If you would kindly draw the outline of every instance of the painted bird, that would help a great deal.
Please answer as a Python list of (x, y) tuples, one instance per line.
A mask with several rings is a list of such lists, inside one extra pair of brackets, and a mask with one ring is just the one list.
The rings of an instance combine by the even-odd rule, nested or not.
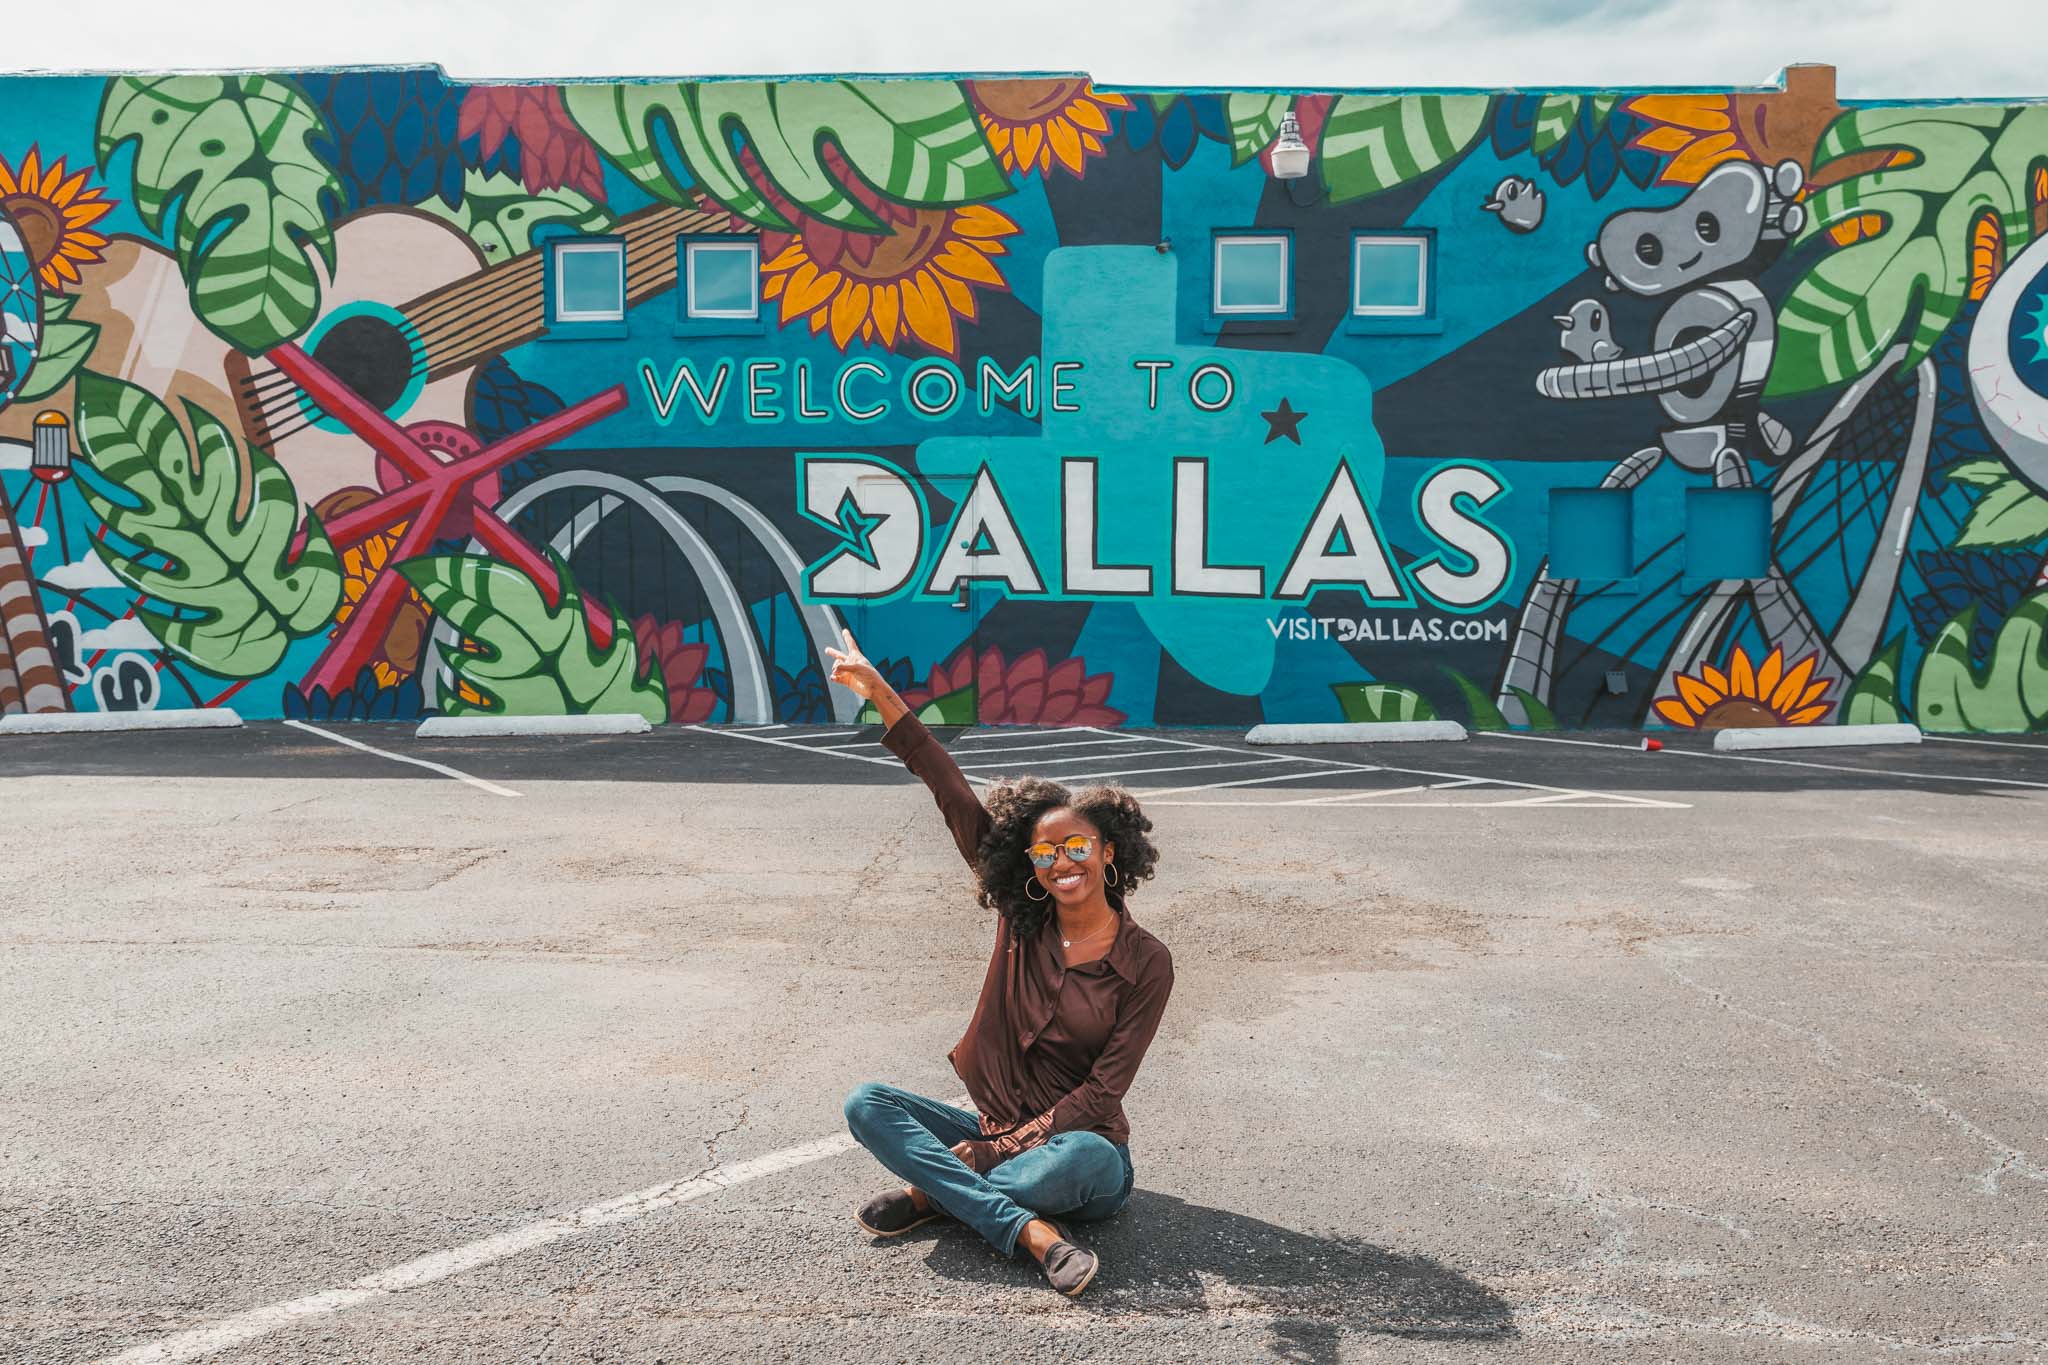
[(1516, 233), (1530, 233), (1540, 227), (1544, 215), (1546, 199), (1543, 191), (1527, 178), (1511, 176), (1505, 178), (1495, 187), (1490, 198), (1482, 206), (1483, 211), (1496, 213), (1503, 224)]
[(1552, 316), (1561, 329), (1559, 339), (1560, 348), (1582, 362), (1597, 362), (1615, 359), (1623, 355), (1623, 348), (1610, 337), (1610, 314), (1598, 300), (1586, 299), (1574, 303), (1567, 314)]

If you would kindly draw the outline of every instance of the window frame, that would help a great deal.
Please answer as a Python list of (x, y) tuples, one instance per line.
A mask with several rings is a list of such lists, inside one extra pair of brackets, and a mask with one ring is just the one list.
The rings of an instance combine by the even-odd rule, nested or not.
[[(1443, 330), (1438, 282), (1439, 246), (1434, 228), (1405, 226), (1393, 228), (1354, 229), (1351, 234), (1346, 270), (1349, 281), (1346, 298), (1345, 327), (1351, 333), (1393, 335), (1435, 334)], [(1365, 244), (1379, 242), (1414, 246), (1420, 257), (1417, 279), (1420, 297), (1414, 308), (1361, 304), (1359, 296), (1361, 282), (1360, 259)]]
[[(625, 240), (618, 237), (581, 237), (556, 241), (550, 244), (550, 259), (554, 266), (550, 302), (550, 314), (554, 321), (571, 324), (612, 324), (624, 322), (627, 309)], [(571, 255), (606, 256), (616, 259), (619, 303), (616, 310), (591, 311), (567, 309), (563, 298), (564, 274), (561, 268), (562, 259)]]
[[(730, 233), (686, 233), (677, 235), (675, 246), (677, 271), (676, 288), (677, 301), (673, 332), (677, 337), (755, 335), (763, 333), (768, 312), (762, 290), (760, 239), (757, 235)], [(696, 313), (693, 259), (701, 246), (723, 251), (743, 249), (751, 256), (752, 312), (745, 314), (728, 311)]]
[[(760, 267), (759, 243), (757, 238), (734, 236), (687, 236), (681, 239), (685, 280), (684, 302), (685, 318), (694, 321), (753, 321), (759, 319), (761, 308)], [(697, 302), (697, 278), (694, 266), (700, 253), (706, 255), (733, 253), (743, 253), (749, 260), (750, 305), (745, 311), (700, 309)]]
[[(1292, 230), (1269, 228), (1216, 229), (1212, 234), (1209, 253), (1207, 313), (1212, 326), (1238, 322), (1259, 323), (1291, 322), (1295, 316), (1297, 263)], [(1224, 305), (1221, 298), (1223, 285), (1223, 259), (1227, 247), (1233, 244), (1279, 245), (1282, 251), (1280, 267), (1280, 301), (1278, 305)]]
[[(627, 337), (632, 306), (627, 271), (630, 264), (625, 237), (614, 234), (581, 234), (558, 224), (542, 224), (534, 229), (534, 246), (540, 251), (543, 267), (543, 327), (540, 340), (583, 340)], [(561, 313), (562, 272), (559, 267), (562, 252), (617, 252), (620, 307), (618, 314), (573, 312), (566, 316)]]

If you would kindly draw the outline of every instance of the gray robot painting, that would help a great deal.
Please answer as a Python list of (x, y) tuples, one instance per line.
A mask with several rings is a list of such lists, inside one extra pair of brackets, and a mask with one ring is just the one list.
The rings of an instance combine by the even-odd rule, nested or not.
[[(1705, 177), (1681, 202), (1668, 208), (1623, 210), (1607, 220), (1586, 255), (1611, 292), (1667, 300), (1645, 349), (1625, 346), (1610, 335), (1611, 315), (1597, 299), (1581, 300), (1559, 316), (1559, 348), (1573, 360), (1538, 373), (1535, 387), (1545, 398), (1575, 402), (1653, 395), (1665, 420), (1653, 443), (1620, 458), (1600, 483), (1602, 489), (1631, 490), (1669, 461), (1726, 489), (1751, 487), (1753, 461), (1783, 459), (1794, 445), (1791, 433), (1759, 408), (1777, 342), (1773, 310), (1755, 280), (1780, 247), (1804, 227), (1805, 209), (1795, 201), (1805, 181), (1800, 166), (1788, 161), (1769, 171), (1744, 161), (1724, 164)], [(1549, 704), (1559, 640), (1578, 583), (1552, 576), (1546, 560), (1529, 592), (1498, 693), (1510, 721), (1525, 721), (1519, 692)], [(1801, 612), (1776, 610), (1777, 593), (1756, 594), (1765, 632), (1791, 646), (1812, 632)]]

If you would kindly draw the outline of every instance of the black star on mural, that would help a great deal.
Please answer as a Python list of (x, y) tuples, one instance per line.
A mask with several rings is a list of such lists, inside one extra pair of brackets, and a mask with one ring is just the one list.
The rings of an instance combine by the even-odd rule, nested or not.
[(1298, 429), (1299, 424), (1309, 414), (1292, 409), (1288, 400), (1283, 397), (1278, 409), (1260, 413), (1270, 428), (1263, 444), (1270, 444), (1283, 436), (1292, 441), (1298, 446), (1302, 444)]

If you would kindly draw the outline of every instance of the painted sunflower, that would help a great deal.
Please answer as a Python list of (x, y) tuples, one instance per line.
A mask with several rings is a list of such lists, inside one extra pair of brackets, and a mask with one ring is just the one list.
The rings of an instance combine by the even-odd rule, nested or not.
[(945, 208), (916, 208), (888, 202), (857, 185), (853, 191), (866, 209), (894, 229), (890, 236), (853, 232), (804, 216), (792, 206), (781, 206), (799, 228), (795, 233), (763, 232), (762, 298), (778, 301), (784, 327), (806, 319), (813, 334), (829, 331), (835, 345), (844, 351), (855, 338), (900, 351), (914, 338), (932, 350), (951, 357), (958, 352), (957, 322), (978, 319), (977, 289), (1008, 290), (1008, 284), (993, 259), (1007, 253), (1001, 239), (1018, 233), (1018, 225), (999, 211), (979, 204)]
[(70, 173), (64, 157), (45, 165), (37, 148), (32, 146), (16, 168), (0, 156), (0, 206), (18, 226), (44, 286), (53, 291), (80, 282), (79, 267), (101, 262), (108, 238), (89, 228), (113, 210), (116, 201), (105, 200), (103, 187), (89, 185), (90, 166)]
[(1110, 126), (1109, 110), (1128, 110), (1133, 106), (1125, 95), (1099, 91), (1086, 79), (969, 81), (967, 87), (990, 145), (1007, 172), (1048, 174), (1055, 160), (1077, 178), (1082, 177), (1088, 157), (1102, 155)]
[(1755, 667), (1741, 645), (1734, 649), (1726, 671), (1705, 664), (1696, 676), (1680, 673), (1675, 676), (1678, 696), (1655, 699), (1654, 710), (1666, 722), (1680, 728), (1772, 727), (1817, 724), (1832, 708), (1825, 696), (1838, 680), (1816, 674), (1817, 654), (1810, 654), (1787, 670), (1781, 647), (1776, 647)]

